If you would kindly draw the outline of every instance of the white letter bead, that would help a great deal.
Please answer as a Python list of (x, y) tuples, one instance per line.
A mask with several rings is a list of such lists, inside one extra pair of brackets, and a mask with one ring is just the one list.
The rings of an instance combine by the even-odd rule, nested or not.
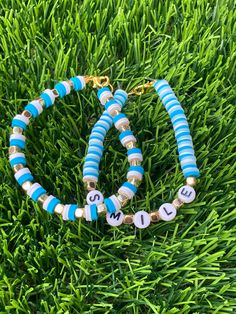
[(86, 198), (87, 204), (92, 205), (90, 204), (94, 204), (98, 205), (103, 203), (104, 199), (103, 195), (100, 191), (96, 190), (93, 190), (88, 193)]
[(178, 197), (182, 202), (186, 203), (190, 203), (194, 200), (196, 196), (196, 192), (195, 191), (191, 186), (187, 185), (186, 185), (182, 187), (181, 187), (178, 192)]
[(116, 212), (111, 214), (109, 213), (106, 214), (106, 219), (108, 224), (112, 226), (118, 226), (122, 224), (124, 217), (124, 215), (122, 211), (119, 210), (117, 211)]
[(139, 211), (136, 213), (135, 214), (133, 218), (133, 222), (136, 227), (142, 229), (148, 227), (150, 224), (151, 220), (150, 216), (147, 212), (143, 211)]
[(159, 213), (160, 218), (165, 221), (169, 221), (174, 219), (176, 215), (176, 209), (172, 204), (168, 203), (165, 203), (161, 205), (158, 211)]

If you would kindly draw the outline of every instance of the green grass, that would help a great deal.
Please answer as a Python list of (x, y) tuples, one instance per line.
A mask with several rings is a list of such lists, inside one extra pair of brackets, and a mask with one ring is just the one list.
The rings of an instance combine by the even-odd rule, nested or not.
[[(165, 314), (184, 313), (236, 313), (236, 85), (236, 10), (234, 1), (181, 0), (151, 1), (102, 0), (98, 1), (53, 0), (1, 0), (0, 5), (0, 243), (0, 313), (160, 313)], [(120, 86), (128, 90), (149, 78), (167, 78), (180, 99), (189, 121), (201, 174), (197, 198), (194, 203), (181, 208), (176, 219), (168, 223), (161, 222), (141, 231), (127, 225), (113, 230), (101, 219), (97, 224), (64, 222), (55, 216), (50, 216), (23, 194), (14, 179), (7, 157), (11, 118), (46, 87), (52, 88), (55, 82), (74, 76), (88, 74), (109, 75), (115, 88)], [(82, 205), (85, 195), (82, 180), (82, 167), (90, 130), (94, 122), (102, 110), (91, 87), (82, 92), (71, 94), (32, 123), (27, 131), (28, 141), (26, 152), (29, 166), (35, 177), (46, 189), (66, 203), (77, 201)], [(124, 211), (153, 210), (165, 201), (171, 201), (184, 181), (178, 160), (175, 138), (168, 116), (154, 91), (150, 90), (146, 95), (131, 97), (125, 109), (144, 154), (145, 177), (135, 198)], [(111, 130), (106, 142), (99, 187), (107, 197), (115, 192), (124, 179), (128, 164), (125, 150), (119, 143), (116, 130)]]

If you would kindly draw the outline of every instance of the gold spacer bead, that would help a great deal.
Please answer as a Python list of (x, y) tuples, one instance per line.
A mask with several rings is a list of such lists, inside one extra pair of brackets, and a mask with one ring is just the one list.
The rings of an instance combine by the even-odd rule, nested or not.
[(10, 155), (21, 152), (21, 149), (19, 147), (15, 146), (10, 146), (8, 152), (9, 152), (9, 156)]
[(136, 143), (132, 141), (129, 142), (125, 145), (127, 149), (137, 148), (136, 147)]
[(126, 204), (127, 204), (129, 200), (127, 196), (124, 194), (118, 194), (117, 198), (119, 201), (122, 207), (126, 206)]
[(103, 215), (107, 213), (107, 208), (105, 204), (103, 203), (98, 205), (97, 206), (97, 212), (99, 215)]
[(133, 222), (133, 215), (127, 214), (129, 215), (125, 215), (123, 221), (124, 224), (132, 224)]
[(27, 181), (22, 184), (22, 189), (26, 192), (30, 189), (33, 184), (31, 181)]
[(106, 99), (105, 104), (109, 101), (112, 100), (114, 100), (114, 97), (110, 96)]
[(158, 222), (160, 219), (159, 213), (157, 210), (156, 212), (152, 212), (149, 214), (151, 219), (151, 222)]
[(185, 179), (187, 180), (186, 181), (187, 185), (191, 186), (195, 186), (197, 183), (197, 179), (194, 177), (189, 177)]
[(128, 183), (129, 182), (137, 187), (140, 183), (139, 179), (135, 177), (132, 177), (128, 179)]
[(24, 168), (25, 167), (21, 164), (17, 164), (13, 166), (13, 169), (15, 173)]
[(56, 89), (52, 89), (52, 91), (54, 95), (56, 98), (60, 96), (59, 95)]
[(121, 132), (128, 130), (130, 130), (130, 126), (127, 124), (125, 124), (123, 125), (119, 128)]
[(87, 181), (83, 182), (85, 183), (85, 188), (89, 191), (95, 190), (96, 188), (96, 182), (94, 181)]
[(13, 127), (11, 133), (14, 134), (22, 134), (23, 133), (23, 129), (19, 127)]
[(62, 214), (64, 210), (64, 205), (62, 204), (57, 204), (54, 210), (54, 213), (58, 215), (62, 215)]
[(119, 114), (120, 114), (120, 111), (116, 109), (111, 112), (110, 113), (111, 116), (114, 117)]
[(39, 101), (39, 102), (43, 107), (45, 104), (44, 100), (40, 98)]
[(46, 194), (41, 195), (38, 199), (38, 202), (41, 204), (43, 204), (49, 196)]
[(26, 118), (30, 119), (32, 116), (31, 112), (27, 111), (29, 110), (25, 110), (22, 112), (22, 116), (26, 117)]
[(45, 103), (43, 99), (39, 97), (35, 99), (43, 106), (45, 105)]
[(84, 217), (84, 208), (77, 208), (75, 212), (75, 217), (78, 219), (80, 219)]
[(138, 160), (131, 160), (130, 162), (130, 166), (137, 166), (141, 165), (141, 162)]
[(74, 86), (73, 82), (70, 80), (65, 81), (70, 85), (71, 88), (75, 87)]
[(185, 204), (179, 199), (177, 198), (173, 200), (172, 205), (177, 209), (178, 209)]

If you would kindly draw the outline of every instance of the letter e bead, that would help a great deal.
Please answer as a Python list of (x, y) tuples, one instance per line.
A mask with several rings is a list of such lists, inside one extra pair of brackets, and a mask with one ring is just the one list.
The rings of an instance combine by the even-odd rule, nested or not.
[(181, 187), (178, 192), (178, 198), (184, 203), (190, 203), (195, 199), (196, 195), (196, 193), (194, 189), (192, 189), (194, 188), (188, 185), (184, 185), (186, 186)]

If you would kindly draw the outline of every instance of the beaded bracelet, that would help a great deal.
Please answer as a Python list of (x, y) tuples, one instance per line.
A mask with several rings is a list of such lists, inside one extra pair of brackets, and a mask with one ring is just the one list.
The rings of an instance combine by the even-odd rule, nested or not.
[[(50, 213), (56, 213), (62, 215), (64, 220), (74, 220), (77, 218), (84, 218), (88, 221), (97, 220), (98, 214), (107, 213), (112, 214), (119, 210), (124, 202), (133, 197), (137, 190), (135, 185), (128, 181), (123, 184), (119, 190), (120, 196), (113, 195), (104, 200), (104, 204), (98, 204), (90, 202), (82, 208), (75, 204), (62, 205), (60, 201), (52, 195), (48, 195), (46, 191), (39, 183), (33, 183), (34, 179), (30, 171), (26, 166), (25, 154), (21, 151), (25, 148), (25, 136), (22, 134), (26, 129), (31, 117), (35, 118), (43, 111), (43, 107), (48, 108), (54, 103), (57, 97), (61, 98), (70, 93), (72, 86), (76, 91), (83, 89), (91, 79), (94, 83), (94, 87), (103, 87), (97, 94), (102, 104), (105, 105), (106, 110), (94, 128), (89, 140), (89, 147), (88, 154), (85, 160), (83, 181), (92, 189), (92, 183), (95, 183), (97, 178), (98, 162), (101, 157), (103, 149), (103, 140), (108, 130), (111, 126), (113, 116), (119, 114), (126, 100), (127, 96), (125, 92), (121, 90), (117, 90), (114, 98), (109, 89), (102, 86), (110, 85), (108, 80), (102, 84), (98, 82), (98, 77), (86, 77), (78, 76), (72, 78), (68, 81), (64, 81), (56, 84), (53, 90), (48, 89), (43, 92), (40, 97), (26, 106), (22, 114), (14, 117), (12, 123), (12, 133), (10, 137), (9, 159), (15, 173), (15, 177), (17, 181), (31, 198), (33, 200), (42, 204), (43, 208)], [(123, 119), (126, 123), (126, 128), (120, 135), (121, 142), (125, 146), (128, 140), (137, 141), (130, 130), (128, 130), (129, 120), (123, 115)], [(133, 160), (132, 156), (136, 156), (135, 160), (142, 161), (142, 156), (141, 151), (136, 148), (136, 152), (130, 152), (128, 159)], [(143, 170), (142, 166), (133, 166), (140, 174), (139, 178), (141, 181)], [(131, 174), (129, 170), (127, 177)], [(86, 199), (91, 199), (91, 195)], [(97, 195), (95, 194), (95, 201)]]
[[(153, 86), (160, 97), (171, 119), (175, 133), (175, 136), (177, 141), (179, 157), (182, 170), (187, 184), (179, 189), (178, 194), (178, 198), (171, 203), (165, 203), (160, 206), (159, 210), (149, 214), (145, 211), (139, 211), (134, 214), (128, 214), (124, 215), (120, 208), (116, 208), (116, 213), (107, 212), (106, 219), (109, 224), (113, 226), (118, 226), (123, 223), (133, 224), (139, 228), (146, 228), (152, 222), (156, 222), (160, 220), (169, 221), (175, 218), (178, 207), (179, 208), (185, 203), (190, 203), (195, 199), (196, 193), (193, 187), (196, 183), (196, 177), (199, 177), (199, 171), (196, 164), (196, 158), (194, 152), (192, 140), (187, 120), (183, 110), (173, 91), (166, 80), (157, 80), (135, 88), (130, 94), (134, 94), (139, 95), (143, 93), (145, 87), (148, 88)], [(128, 124), (125, 115), (118, 112), (113, 112), (112, 114), (115, 125), (118, 130), (123, 131), (128, 128)], [(130, 167), (127, 177), (130, 182), (137, 186), (142, 178), (142, 173), (138, 171), (138, 165)], [(99, 191), (95, 190), (88, 193), (87, 200), (91, 204), (100, 204), (97, 206), (102, 206), (106, 205), (106, 202), (103, 203), (103, 196)], [(128, 150), (128, 154), (135, 152), (135, 138), (130, 138), (123, 144)], [(121, 202), (121, 207), (125, 206), (130, 196), (122, 190), (118, 190), (118, 199), (123, 198), (123, 202)], [(104, 94), (100, 100), (103, 105), (103, 100), (107, 101), (106, 97), (112, 98), (110, 91), (107, 87), (102, 89), (99, 96)], [(90, 177), (89, 188), (88, 190), (93, 190), (96, 182), (92, 182), (94, 178)], [(138, 162), (142, 160), (131, 160), (130, 161)], [(94, 129), (96, 131), (96, 123)]]
[[(73, 220), (84, 217), (88, 220), (96, 220), (99, 213), (107, 213), (106, 217), (109, 224), (116, 226), (120, 225), (122, 222), (130, 224), (134, 223), (136, 227), (143, 228), (147, 227), (151, 222), (155, 222), (161, 219), (167, 221), (173, 219), (176, 215), (176, 210), (185, 203), (191, 203), (195, 197), (195, 192), (192, 186), (196, 185), (196, 179), (199, 175), (199, 171), (196, 164), (192, 141), (186, 117), (181, 106), (169, 85), (165, 80), (151, 82), (141, 86), (141, 93), (138, 86), (130, 94), (141, 94), (146, 87), (154, 86), (170, 116), (175, 132), (182, 171), (187, 179), (187, 185), (183, 186), (178, 192), (178, 198), (174, 200), (172, 204), (166, 203), (161, 206), (158, 211), (149, 214), (144, 211), (140, 211), (133, 215), (124, 215), (119, 209), (125, 205), (128, 199), (132, 198), (137, 189), (136, 187), (142, 178), (143, 170), (139, 165), (142, 158), (141, 151), (136, 151), (135, 144), (136, 140), (132, 136), (127, 119), (120, 111), (127, 98), (127, 94), (123, 91), (116, 91), (114, 98), (107, 87), (101, 89), (98, 93), (98, 97), (107, 110), (102, 116), (95, 126), (91, 135), (88, 154), (84, 167), (83, 178), (87, 185), (88, 190), (93, 190), (87, 195), (88, 204), (84, 208), (80, 208), (76, 205), (62, 205), (59, 200), (52, 196), (48, 196), (43, 188), (37, 183), (32, 184), (33, 178), (28, 168), (23, 168), (26, 164), (25, 157), (21, 151), (24, 147), (25, 137), (21, 134), (25, 130), (31, 116), (35, 117), (39, 115), (42, 111), (43, 106), (50, 107), (58, 96), (62, 97), (68, 94), (72, 86), (76, 90), (82, 89), (85, 85), (87, 81), (93, 80), (95, 87), (101, 87), (109, 85), (109, 79), (105, 84), (101, 84), (96, 77), (76, 77), (64, 82), (58, 83), (53, 90), (47, 90), (36, 100), (27, 105), (22, 115), (17, 115), (12, 121), (13, 133), (10, 139), (10, 162), (15, 172), (15, 176), (18, 182), (32, 199), (43, 204), (43, 208), (51, 213), (62, 214), (64, 220)], [(112, 123), (111, 119), (113, 119), (116, 127), (121, 131), (120, 140), (126, 139), (123, 144), (128, 150), (128, 156), (130, 148), (131, 155), (140, 155), (132, 162), (127, 176), (128, 180), (121, 188), (118, 192), (118, 196), (113, 195), (101, 203), (102, 195), (99, 198), (99, 205), (96, 201), (98, 191), (94, 191), (96, 185), (98, 165), (103, 149), (98, 141), (103, 141), (105, 135)]]
[[(89, 192), (86, 199), (88, 204), (90, 204), (85, 206), (85, 211), (89, 205), (92, 205), (96, 205), (100, 212), (107, 212), (106, 219), (110, 225), (117, 226), (123, 223), (130, 223), (130, 217), (124, 214), (120, 211), (121, 207), (127, 204), (128, 200), (133, 198), (137, 190), (137, 187), (141, 181), (144, 171), (141, 163), (143, 159), (142, 154), (140, 149), (136, 147), (136, 139), (130, 129), (129, 121), (125, 114), (120, 112), (126, 101), (128, 96), (126, 92), (122, 90), (117, 90), (114, 95), (114, 98), (108, 87), (104, 87), (98, 91), (98, 97), (101, 103), (106, 109), (92, 130), (89, 142), (88, 152), (85, 158), (85, 161), (83, 173), (83, 181), (87, 184), (87, 188)], [(105, 199), (100, 191), (95, 190), (98, 174), (99, 163), (102, 156), (103, 148), (103, 142), (104, 138), (111, 127), (113, 122), (115, 126), (120, 132), (119, 138), (123, 146), (127, 148), (128, 160), (130, 164), (127, 175), (127, 181), (119, 189), (117, 195), (113, 195)]]

